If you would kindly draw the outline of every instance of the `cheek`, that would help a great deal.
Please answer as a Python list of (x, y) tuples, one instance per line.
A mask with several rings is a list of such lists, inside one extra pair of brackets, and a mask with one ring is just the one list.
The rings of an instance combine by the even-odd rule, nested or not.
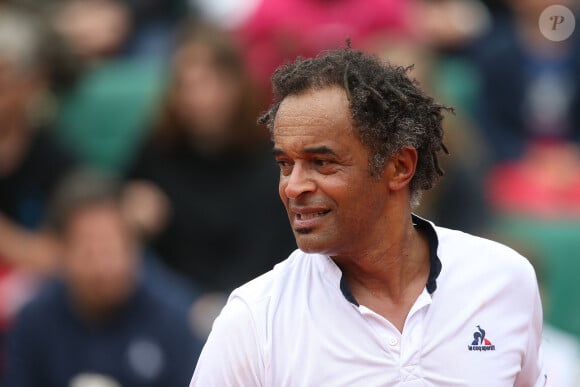
[(135, 252), (132, 248), (121, 240), (117, 240), (116, 243), (112, 243), (106, 247), (108, 247), (106, 251), (102, 256), (99, 266), (104, 277), (113, 279), (126, 277), (128, 273), (132, 272), (135, 268), (136, 265)]
[(124, 281), (131, 277), (133, 273), (137, 270), (136, 260), (133, 255), (128, 255), (124, 256), (119, 256), (115, 264), (110, 265), (111, 269), (109, 273), (109, 277), (113, 280)]
[(341, 206), (351, 206), (353, 205), (352, 201), (355, 200), (359, 196), (357, 187), (359, 183), (352, 181), (339, 173), (334, 175), (321, 176), (318, 186), (318, 190), (328, 198), (339, 204)]
[(339, 202), (339, 206), (348, 218), (359, 223), (361, 219), (370, 219), (381, 214), (385, 204), (386, 191), (380, 183), (365, 181), (361, 181), (353, 182), (349, 184), (341, 190), (335, 190), (336, 194), (334, 196), (335, 200)]
[(279, 195), (279, 196), (284, 204), (286, 205), (286, 200), (285, 189), (287, 184), (286, 184), (282, 178), (283, 177), (279, 177), (278, 191)]

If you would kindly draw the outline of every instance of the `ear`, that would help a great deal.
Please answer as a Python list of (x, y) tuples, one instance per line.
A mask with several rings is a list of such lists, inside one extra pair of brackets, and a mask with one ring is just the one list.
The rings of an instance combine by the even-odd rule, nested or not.
[(398, 191), (408, 186), (415, 173), (418, 159), (418, 154), (416, 149), (412, 147), (406, 147), (401, 149), (389, 159), (386, 170), (388, 174), (388, 185), (391, 190)]

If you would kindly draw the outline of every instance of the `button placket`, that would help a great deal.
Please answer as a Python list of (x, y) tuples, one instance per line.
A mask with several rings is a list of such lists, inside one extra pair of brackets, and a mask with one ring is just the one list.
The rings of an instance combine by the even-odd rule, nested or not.
[(378, 340), (379, 339), (384, 350), (396, 359), (397, 363), (400, 363), (400, 357), (401, 337), (400, 333), (393, 324), (382, 316), (371, 310), (363, 305), (359, 305), (359, 309), (361, 313), (377, 335)]
[(421, 310), (417, 310), (407, 321), (401, 340), (400, 359), (402, 380), (410, 381), (416, 380), (421, 378), (421, 370), (420, 366), (421, 354), (421, 349), (423, 342), (423, 324), (426, 308), (422, 308)]

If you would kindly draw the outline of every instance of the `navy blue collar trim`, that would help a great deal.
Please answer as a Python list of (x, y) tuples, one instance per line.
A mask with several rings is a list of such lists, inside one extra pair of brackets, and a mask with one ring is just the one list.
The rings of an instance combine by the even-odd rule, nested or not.
[[(441, 262), (437, 254), (438, 246), (438, 238), (434, 228), (429, 222), (412, 214), (412, 218), (414, 226), (417, 230), (425, 232), (428, 238), (429, 248), (430, 270), (426, 285), (427, 291), (431, 294), (435, 293), (437, 286), (436, 280), (440, 273), (442, 268)], [(359, 306), (359, 304), (352, 293), (346, 281), (344, 276), (342, 276), (340, 282), (340, 288), (345, 298), (354, 305)]]
[(340, 284), (340, 288), (345, 298), (351, 303), (357, 306), (358, 308), (359, 304), (352, 293), (345, 279), (344, 275), (341, 276)]
[(434, 293), (437, 287), (436, 280), (441, 272), (442, 266), (441, 262), (437, 254), (438, 246), (438, 238), (434, 228), (430, 223), (423, 219), (414, 215), (412, 217), (414, 225), (417, 230), (425, 232), (427, 236), (429, 245), (429, 250), (430, 270), (426, 286), (427, 290), (430, 294)]

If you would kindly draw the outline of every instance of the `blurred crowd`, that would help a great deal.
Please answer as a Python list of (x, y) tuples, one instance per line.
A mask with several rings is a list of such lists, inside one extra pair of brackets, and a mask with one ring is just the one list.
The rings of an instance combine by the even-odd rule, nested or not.
[(442, 225), (503, 241), (531, 259), (541, 280), (546, 324), (545, 353), (551, 375), (549, 386), (580, 386), (580, 292), (576, 286), (580, 262), (580, 33), (558, 42), (545, 38), (537, 22), (542, 11), (551, 4), (564, 5), (580, 18), (580, 6), (573, 0), (102, 0), (0, 0), (0, 349), (0, 387), (186, 386), (212, 322), (231, 290), (274, 266), (296, 247), (277, 189), (278, 168), (272, 160), (268, 132), (255, 121), (270, 101), (269, 78), (275, 67), (298, 56), (312, 56), (326, 49), (351, 45), (406, 67), (435, 99), (456, 109), (446, 120), (446, 142), (451, 154), (444, 162), (446, 176), (434, 191), (425, 193), (416, 212)]

